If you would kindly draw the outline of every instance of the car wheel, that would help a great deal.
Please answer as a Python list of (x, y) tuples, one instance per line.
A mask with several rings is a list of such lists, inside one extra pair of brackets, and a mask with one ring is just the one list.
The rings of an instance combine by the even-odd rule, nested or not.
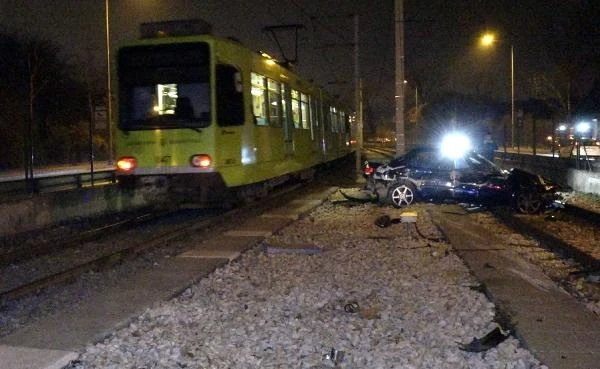
[(516, 207), (519, 212), (526, 214), (534, 214), (538, 213), (542, 210), (543, 202), (541, 198), (537, 194), (530, 192), (525, 192), (517, 194), (516, 199)]
[(415, 196), (414, 189), (412, 185), (404, 183), (396, 183), (390, 187), (387, 198), (392, 205), (397, 208), (407, 206), (413, 203)]

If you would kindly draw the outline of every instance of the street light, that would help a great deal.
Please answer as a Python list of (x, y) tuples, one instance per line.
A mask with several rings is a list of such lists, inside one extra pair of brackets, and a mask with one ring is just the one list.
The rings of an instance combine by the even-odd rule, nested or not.
[[(418, 87), (416, 83), (413, 85), (415, 93), (414, 97), (415, 105), (415, 125), (414, 132), (413, 132), (411, 140), (412, 140), (411, 144), (414, 145), (416, 144), (417, 140), (420, 136), (418, 130), (419, 111), (418, 92)], [(404, 86), (410, 85), (409, 84), (408, 80), (404, 80)]]
[(109, 15), (110, 10), (109, 7), (109, 0), (105, 0), (105, 14), (106, 36), (106, 52), (107, 74), (107, 106), (106, 104), (108, 135), (108, 148), (109, 164), (112, 165), (113, 163), (113, 147), (112, 143), (113, 139), (112, 134), (112, 113), (111, 80), (110, 50), (110, 38)]
[[(512, 44), (510, 46), (510, 55), (511, 77), (511, 147), (515, 147), (515, 88), (514, 65), (514, 48)], [(485, 33), (481, 38), (481, 44), (485, 47), (491, 47), (496, 41), (495, 35), (491, 33)]]

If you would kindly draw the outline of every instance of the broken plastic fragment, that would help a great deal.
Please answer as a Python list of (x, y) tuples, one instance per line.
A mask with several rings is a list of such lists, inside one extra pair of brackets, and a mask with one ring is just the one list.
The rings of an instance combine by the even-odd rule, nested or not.
[(354, 301), (347, 303), (344, 307), (344, 311), (348, 313), (355, 313), (359, 311), (359, 306), (358, 302)]
[(343, 360), (344, 356), (344, 351), (339, 351), (334, 348), (332, 348), (329, 354), (324, 355), (323, 357), (324, 361), (325, 361), (336, 366)]
[(340, 189), (339, 191), (346, 199), (351, 201), (366, 202), (371, 202), (376, 198), (373, 192), (368, 190), (364, 190), (348, 189), (344, 190)]
[(376, 225), (381, 228), (385, 228), (388, 227), (392, 224), (396, 224), (401, 223), (401, 219), (399, 218), (394, 218), (392, 219), (389, 215), (385, 215), (376, 219), (375, 224)]

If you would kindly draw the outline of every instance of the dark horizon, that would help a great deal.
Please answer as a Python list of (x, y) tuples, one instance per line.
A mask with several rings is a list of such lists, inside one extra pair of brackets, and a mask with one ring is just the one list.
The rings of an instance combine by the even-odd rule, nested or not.
[[(421, 2), (406, 0), (404, 4), (405, 14), (405, 78), (408, 82), (406, 95), (412, 95), (416, 86), (424, 100), (445, 91), (492, 97), (500, 101), (508, 101), (510, 88), (510, 44), (514, 49), (516, 99), (525, 99), (536, 94), (536, 76), (547, 76), (559, 91), (571, 87), (570, 94), (584, 95), (598, 77), (600, 62), (600, 16), (600, 3), (581, 0), (525, 0), (516, 4), (512, 1), (470, 0), (449, 3), (443, 0)], [(302, 24), (305, 28), (299, 31), (297, 70), (306, 78), (313, 79), (332, 93), (352, 102), (354, 94), (353, 43), (354, 22), (351, 14), (359, 14), (359, 35), (360, 73), (363, 80), (366, 104), (376, 117), (394, 117), (394, 0), (371, 2), (363, 0), (350, 4), (341, 0), (323, 2), (290, 0), (282, 2), (271, 0), (255, 7), (242, 0), (232, 0), (226, 5), (216, 1), (152, 1), (112, 0), (109, 18), (112, 53), (122, 41), (139, 38), (139, 24), (145, 22), (193, 18), (209, 20), (216, 35), (235, 37), (252, 49), (266, 51), (281, 58), (277, 44), (264, 27), (285, 24)], [(88, 68), (99, 74), (106, 72), (106, 30), (104, 1), (80, 0), (74, 5), (69, 1), (31, 0), (0, 0), (0, 32), (15, 33), (53, 41), (62, 48), (64, 57), (81, 69)], [(484, 30), (495, 30), (502, 41), (491, 50), (481, 50), (476, 41)], [(293, 53), (293, 35), (288, 32), (279, 32), (279, 40), (288, 55)]]

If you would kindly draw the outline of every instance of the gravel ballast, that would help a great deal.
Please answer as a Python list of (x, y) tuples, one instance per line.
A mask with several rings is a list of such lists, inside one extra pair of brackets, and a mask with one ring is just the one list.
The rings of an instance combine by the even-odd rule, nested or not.
[(226, 266), (217, 270), (175, 299), (155, 306), (101, 342), (88, 346), (71, 368), (345, 368), (546, 368), (511, 335), (500, 343), (482, 352), (460, 350), (460, 346), (497, 328), (495, 307), (480, 290), (476, 281), (430, 221), (426, 203), (408, 209), (418, 213), (417, 229), (411, 224), (394, 224), (387, 228), (378, 228), (373, 222), (381, 215), (400, 216), (400, 211), (366, 204), (351, 207), (327, 202), (306, 217), (295, 222)]

